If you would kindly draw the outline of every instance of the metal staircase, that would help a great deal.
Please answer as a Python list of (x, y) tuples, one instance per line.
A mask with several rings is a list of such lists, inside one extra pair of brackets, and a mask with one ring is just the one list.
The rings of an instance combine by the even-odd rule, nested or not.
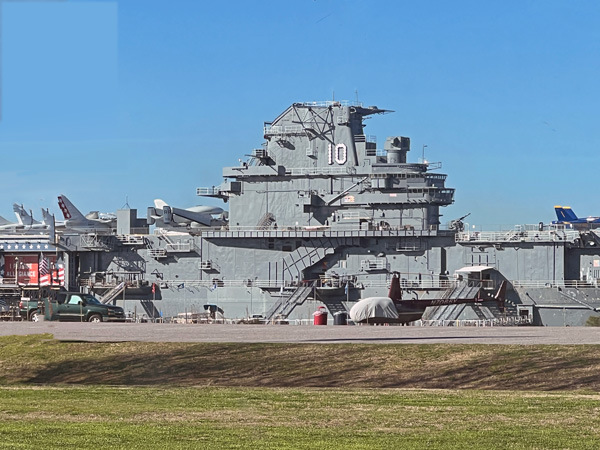
[(282, 296), (269, 310), (266, 314), (265, 317), (267, 321), (271, 320), (276, 314), (286, 319), (292, 312), (296, 306), (302, 305), (311, 294), (314, 288), (316, 280), (311, 283), (306, 285), (302, 285), (296, 288), (296, 290), (288, 297)]
[(334, 254), (337, 249), (343, 246), (354, 246), (358, 245), (357, 238), (347, 237), (337, 238), (323, 237), (314, 239), (310, 242), (314, 245), (310, 247), (305, 246), (301, 246), (284, 257), (283, 261), (284, 265), (284, 270), (289, 276), (292, 281), (302, 275), (304, 270), (315, 265), (323, 260), (327, 255)]
[(128, 284), (124, 281), (111, 289), (107, 292), (104, 295), (101, 300), (102, 304), (107, 304), (111, 302), (117, 298), (125, 289), (127, 285)]
[(141, 300), (140, 302), (147, 316), (152, 319), (156, 319), (160, 317), (160, 313), (154, 304), (155, 303), (151, 300)]
[[(471, 307), (477, 316), (478, 320), (485, 320), (494, 318), (492, 314), (486, 314), (486, 312), (487, 308), (480, 306), (482, 305), (476, 304), (472, 304)], [(489, 316), (487, 315), (491, 316), (493, 317), (487, 317)]]
[(263, 215), (263, 216), (259, 221), (257, 224), (257, 228), (260, 229), (269, 229), (274, 225), (276, 221), (275, 217), (272, 213), (268, 212)]
[(451, 305), (437, 306), (429, 307), (423, 317), (423, 320), (453, 320), (460, 316), (460, 315), (464, 310), (466, 306), (465, 304), (457, 304)]
[(467, 282), (463, 282), (444, 291), (440, 299), (446, 300), (451, 299), (468, 298), (466, 299), (476, 298), (478, 294), (481, 287), (479, 284), (471, 285)]
[(442, 306), (436, 306), (428, 308), (425, 315), (423, 317), (424, 320), (457, 320), (470, 308), (477, 317), (478, 320), (485, 320), (502, 319), (505, 317), (517, 316), (516, 307), (507, 305), (505, 312), (502, 312), (494, 302), (486, 302), (482, 304), (462, 304)]

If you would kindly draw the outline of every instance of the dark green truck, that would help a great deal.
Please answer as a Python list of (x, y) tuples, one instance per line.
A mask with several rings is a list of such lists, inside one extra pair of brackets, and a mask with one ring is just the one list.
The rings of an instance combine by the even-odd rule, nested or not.
[(126, 320), (123, 308), (102, 303), (90, 294), (86, 294), (75, 292), (59, 292), (55, 298), (45, 298), (41, 301), (35, 300), (22, 300), (20, 304), (21, 316), (25, 319), (33, 321), (39, 320), (41, 315), (46, 320), (71, 321), (81, 322), (85, 321), (90, 322), (123, 322)]

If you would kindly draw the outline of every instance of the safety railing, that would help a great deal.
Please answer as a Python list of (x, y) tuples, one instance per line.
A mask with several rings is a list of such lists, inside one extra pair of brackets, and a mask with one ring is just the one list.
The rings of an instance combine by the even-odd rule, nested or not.
[(145, 242), (145, 238), (142, 236), (135, 234), (130, 234), (126, 235), (117, 235), (116, 237), (122, 244), (127, 245), (143, 245)]
[(559, 287), (564, 288), (585, 288), (596, 287), (588, 281), (576, 280), (514, 280), (510, 282), (514, 288), (555, 288)]
[[(308, 284), (315, 280), (292, 281), (288, 280), (232, 279), (222, 279), (214, 277), (200, 280), (187, 280), (173, 279), (161, 280), (160, 284), (167, 288), (199, 287), (212, 289), (224, 287), (255, 287), (263, 289), (295, 289), (299, 286)], [(491, 280), (438, 280), (430, 279), (414, 280), (400, 279), (400, 288), (415, 290), (442, 290), (464, 286), (479, 287), (490, 289), (495, 287), (495, 283)], [(351, 288), (363, 289), (378, 288), (389, 288), (390, 280), (369, 280), (361, 281), (339, 277), (341, 278), (322, 277), (315, 283), (314, 288), (345, 287), (347, 283)], [(214, 267), (214, 262), (203, 262), (209, 267)]]
[(356, 173), (356, 168), (348, 166), (349, 167), (337, 167), (310, 167), (290, 168), (286, 168), (286, 174), (293, 176), (308, 176), (331, 175), (337, 175), (352, 174)]
[(189, 242), (176, 242), (172, 243), (167, 243), (165, 248), (167, 252), (190, 252), (192, 249), (192, 244)]
[(351, 101), (345, 100), (327, 100), (325, 101), (301, 102), (295, 103), (294, 106), (318, 107), (339, 106), (355, 106), (362, 107), (362, 102)]
[(510, 316), (506, 317), (489, 319), (451, 319), (429, 320), (419, 320), (411, 323), (410, 326), (425, 327), (487, 327), (510, 326), (528, 325), (531, 324), (531, 319), (517, 316)]
[(296, 134), (300, 134), (304, 132), (304, 128), (300, 125), (265, 125), (263, 130), (265, 135), (277, 135)]
[(214, 187), (204, 188), (197, 188), (196, 195), (199, 196), (208, 196), (219, 195), (220, 193), (220, 187), (218, 187), (212, 186)]
[(570, 242), (579, 237), (579, 232), (575, 230), (546, 230), (540, 231), (520, 230), (513, 230), (509, 231), (472, 231), (458, 232), (456, 235), (456, 242), (534, 242), (545, 242), (549, 241), (554, 242)]
[[(324, 225), (306, 226), (279, 226), (276, 228), (260, 228), (256, 226), (234, 226), (212, 227), (203, 227), (194, 230), (194, 234), (209, 234), (217, 232), (222, 232), (237, 233), (244, 232), (279, 233), (295, 233), (316, 232), (325, 233), (329, 236), (334, 237), (340, 237), (356, 235), (367, 232), (377, 232), (377, 235), (405, 236), (412, 237), (436, 235), (437, 231), (434, 226), (429, 230), (420, 230), (410, 225), (402, 226), (387, 226), (383, 227), (377, 224), (373, 223), (371, 227), (362, 229), (355, 226), (351, 228), (335, 229), (331, 229), (331, 226)], [(347, 220), (368, 218), (359, 212), (344, 212), (343, 218)], [(161, 228), (154, 231), (154, 235), (163, 235), (167, 234)], [(188, 233), (178, 232), (173, 232), (173, 235), (183, 235)]]

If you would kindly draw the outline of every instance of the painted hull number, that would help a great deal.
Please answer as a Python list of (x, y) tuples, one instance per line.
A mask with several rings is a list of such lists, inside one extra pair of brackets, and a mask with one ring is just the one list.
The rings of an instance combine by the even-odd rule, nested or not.
[(339, 165), (344, 165), (347, 161), (347, 148), (345, 144), (341, 143), (332, 148), (332, 144), (328, 144), (328, 164), (331, 165), (335, 162)]

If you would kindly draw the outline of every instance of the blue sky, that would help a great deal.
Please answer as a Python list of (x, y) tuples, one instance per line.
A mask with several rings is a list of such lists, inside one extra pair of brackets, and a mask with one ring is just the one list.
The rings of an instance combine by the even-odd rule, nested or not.
[(40, 217), (39, 208), (47, 205), (57, 214), (56, 196), (64, 192), (85, 214), (88, 210), (115, 211), (127, 202), (143, 216), (155, 197), (181, 207), (210, 202), (195, 196), (195, 188), (220, 184), (222, 167), (232, 165), (262, 143), (262, 123), (274, 118), (292, 102), (338, 99), (358, 100), (397, 112), (369, 120), (366, 133), (376, 135), (381, 146), (388, 135), (410, 136), (413, 150), (408, 158), (417, 161), (425, 144), (427, 160), (443, 162), (441, 172), (448, 174), (447, 186), (457, 188), (454, 205), (443, 210), (443, 222), (470, 212), (469, 223), (484, 227), (552, 221), (554, 204), (571, 205), (578, 215), (600, 215), (600, 202), (595, 198), (600, 148), (600, 4), (592, 1), (394, 1), (316, 0), (203, 2), (195, 0), (130, 0), (90, 2), (69, 0), (61, 2), (2, 2), (0, 162), (0, 215), (13, 220), (12, 202), (22, 203)]

